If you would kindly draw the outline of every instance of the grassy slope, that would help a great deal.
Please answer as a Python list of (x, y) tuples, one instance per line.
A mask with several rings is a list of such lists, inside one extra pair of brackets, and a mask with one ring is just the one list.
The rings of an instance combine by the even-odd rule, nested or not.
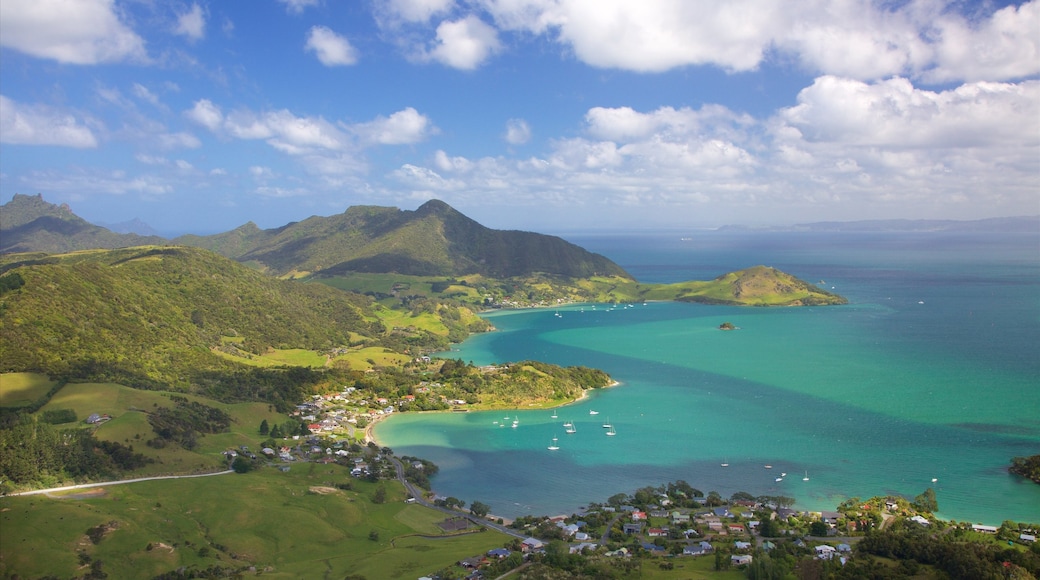
[[(376, 485), (354, 480), (354, 491), (317, 494), (308, 491), (313, 486), (326, 486), (351, 479), (343, 467), (296, 464), (288, 473), (267, 469), (243, 475), (149, 482), (105, 488), (102, 496), (91, 499), (52, 499), (37, 497), (0, 498), (0, 576), (19, 575), (33, 577), (49, 574), (65, 577), (77, 572), (77, 549), (103, 561), (105, 571), (115, 578), (147, 577), (185, 565), (207, 566), (219, 562), (228, 565), (274, 567), (263, 575), (278, 578), (303, 577), (342, 577), (349, 573), (360, 573), (370, 578), (414, 578), (508, 542), (508, 538), (492, 531), (444, 539), (424, 539), (414, 534), (430, 534), (441, 517), (423, 507), (403, 502), (404, 494), (399, 484), (387, 482), (389, 502), (379, 505), (369, 502)], [(114, 520), (120, 525), (95, 546), (83, 536), (87, 528)], [(227, 554), (210, 547), (210, 555), (200, 557), (198, 549), (211, 543), (224, 545)], [(378, 531), (379, 541), (369, 540), (370, 531)], [(145, 550), (149, 543), (169, 546)]]
[(31, 404), (46, 394), (55, 383), (45, 375), (34, 373), (8, 373), (2, 375), (0, 382), (0, 407), (24, 407)]

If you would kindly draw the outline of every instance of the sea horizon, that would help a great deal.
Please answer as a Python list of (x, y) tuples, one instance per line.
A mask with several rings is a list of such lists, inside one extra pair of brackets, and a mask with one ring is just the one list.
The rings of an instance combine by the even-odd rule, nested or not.
[[(562, 409), (556, 421), (545, 411), (509, 411), (520, 421), (517, 429), (499, 427), (506, 412), (396, 416), (376, 426), (377, 439), (400, 454), (429, 458), (442, 468), (432, 483), (436, 493), (485, 502), (500, 516), (567, 513), (615, 494), (682, 479), (704, 492), (795, 496), (797, 509), (832, 509), (847, 497), (913, 496), (932, 486), (937, 492), (940, 518), (998, 523), (1005, 520), (1040, 522), (1040, 486), (1006, 472), (1012, 456), (1040, 453), (1040, 407), (1036, 397), (1040, 369), (1035, 350), (1040, 341), (1040, 258), (1035, 234), (913, 233), (701, 232), (682, 237), (645, 235), (591, 236), (569, 240), (614, 260), (644, 283), (704, 279), (761, 263), (783, 270), (850, 298), (847, 306), (780, 308), (713, 306), (667, 302), (616, 306), (579, 304), (548, 310), (511, 310), (485, 314), (499, 331), (471, 337), (442, 356), (483, 365), (528, 359), (601, 368), (622, 384)], [(566, 436), (559, 425), (565, 413), (579, 432)], [(602, 424), (608, 416), (618, 435), (604, 438)], [(741, 330), (720, 332), (721, 322), (732, 322)], [(553, 435), (560, 439), (560, 450), (545, 449)]]

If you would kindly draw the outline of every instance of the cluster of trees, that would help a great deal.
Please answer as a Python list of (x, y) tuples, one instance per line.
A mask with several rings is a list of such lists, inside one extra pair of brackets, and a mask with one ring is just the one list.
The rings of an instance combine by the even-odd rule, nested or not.
[(990, 542), (966, 541), (955, 534), (935, 534), (928, 529), (913, 522), (900, 520), (882, 531), (871, 531), (856, 547), (856, 555), (874, 555), (933, 566), (954, 578), (992, 579), (1015, 577), (1014, 570), (1020, 568), (1035, 577), (1040, 576), (1040, 545), (1025, 550)]
[(97, 440), (88, 429), (59, 429), (32, 416), (24, 416), (18, 423), (0, 430), (0, 472), (5, 478), (4, 484), (27, 485), (46, 487), (70, 480), (81, 481), (103, 477), (116, 477), (123, 472), (141, 467), (151, 462), (150, 458), (135, 452), (132, 447), (116, 442)]
[(1012, 458), (1012, 464), (1009, 468), (1009, 472), (1017, 474), (1030, 479), (1040, 485), (1040, 454), (1027, 457), (1016, 457)]
[(166, 442), (175, 442), (189, 450), (196, 448), (198, 437), (204, 434), (226, 432), (230, 428), (231, 416), (219, 409), (175, 395), (170, 396), (175, 405), (171, 407), (160, 407), (148, 415), (148, 421), (156, 434), (159, 441), (151, 440), (149, 444), (156, 447), (164, 447)]

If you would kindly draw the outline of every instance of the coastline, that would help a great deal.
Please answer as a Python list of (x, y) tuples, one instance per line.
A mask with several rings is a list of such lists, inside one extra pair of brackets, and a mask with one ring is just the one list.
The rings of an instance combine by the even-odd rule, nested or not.
[[(372, 419), (365, 428), (363, 442), (364, 444), (373, 443), (378, 446), (383, 447), (375, 436), (374, 429), (376, 425), (388, 419), (398, 413), (384, 415), (379, 415)], [(544, 407), (545, 409), (560, 407), (565, 407), (579, 403), (589, 398), (589, 392), (592, 391), (616, 387), (623, 384), (619, 381), (612, 379), (610, 384), (600, 387), (583, 389), (579, 397), (561, 404)], [(507, 410), (531, 410), (518, 407), (512, 407), (505, 406), (501, 407), (483, 408), (471, 412), (485, 412)], [(451, 409), (445, 410), (423, 411), (413, 411), (408, 414), (443, 414), (457, 412)]]

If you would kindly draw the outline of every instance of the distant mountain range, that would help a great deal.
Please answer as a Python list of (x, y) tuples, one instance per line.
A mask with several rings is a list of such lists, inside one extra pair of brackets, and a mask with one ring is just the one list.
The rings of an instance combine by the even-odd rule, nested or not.
[(182, 236), (171, 241), (176, 244), (202, 247), (241, 262), (254, 264), (276, 275), (298, 275), (318, 273), (329, 276), (355, 272), (380, 273), (386, 272), (422, 276), (460, 276), (476, 274), (494, 278), (509, 278), (541, 273), (572, 278), (586, 278), (594, 276), (618, 276), (631, 279), (630, 275), (609, 259), (587, 251), (558, 237), (528, 232), (495, 230), (484, 227), (441, 201), (431, 200), (412, 212), (389, 207), (355, 206), (340, 214), (327, 217), (313, 217), (275, 229), (261, 230), (252, 222), (229, 232), (210, 236)]
[(59, 253), (87, 249), (108, 249), (142, 245), (167, 243), (163, 238), (156, 236), (143, 236), (136, 234), (120, 234), (103, 227), (92, 224), (74, 214), (67, 205), (58, 206), (47, 202), (38, 194), (34, 196), (17, 194), (10, 201), (0, 207), (0, 253), (33, 252)]
[(156, 236), (116, 233), (81, 219), (66, 206), (51, 205), (39, 196), (17, 195), (0, 209), (0, 253), (31, 252), (61, 253), (86, 249), (110, 249), (143, 245), (183, 245), (204, 248), (278, 276), (314, 274), (333, 276), (350, 272), (391, 273), (425, 276), (458, 276), (476, 274), (494, 278), (510, 278), (540, 273), (571, 278), (614, 275), (631, 280), (631, 276), (615, 263), (557, 237), (529, 232), (493, 230), (482, 226), (439, 200), (429, 201), (413, 212), (389, 207), (357, 206), (335, 216), (311, 218), (264, 231), (251, 222), (228, 232), (209, 236), (188, 235), (169, 240)]
[(960, 221), (961, 220), (916, 220), (902, 219), (812, 222), (787, 226), (754, 226), (730, 225), (722, 227), (720, 231), (803, 231), (812, 232), (1004, 232), (1033, 233), (1040, 232), (1040, 215), (1036, 215)]

